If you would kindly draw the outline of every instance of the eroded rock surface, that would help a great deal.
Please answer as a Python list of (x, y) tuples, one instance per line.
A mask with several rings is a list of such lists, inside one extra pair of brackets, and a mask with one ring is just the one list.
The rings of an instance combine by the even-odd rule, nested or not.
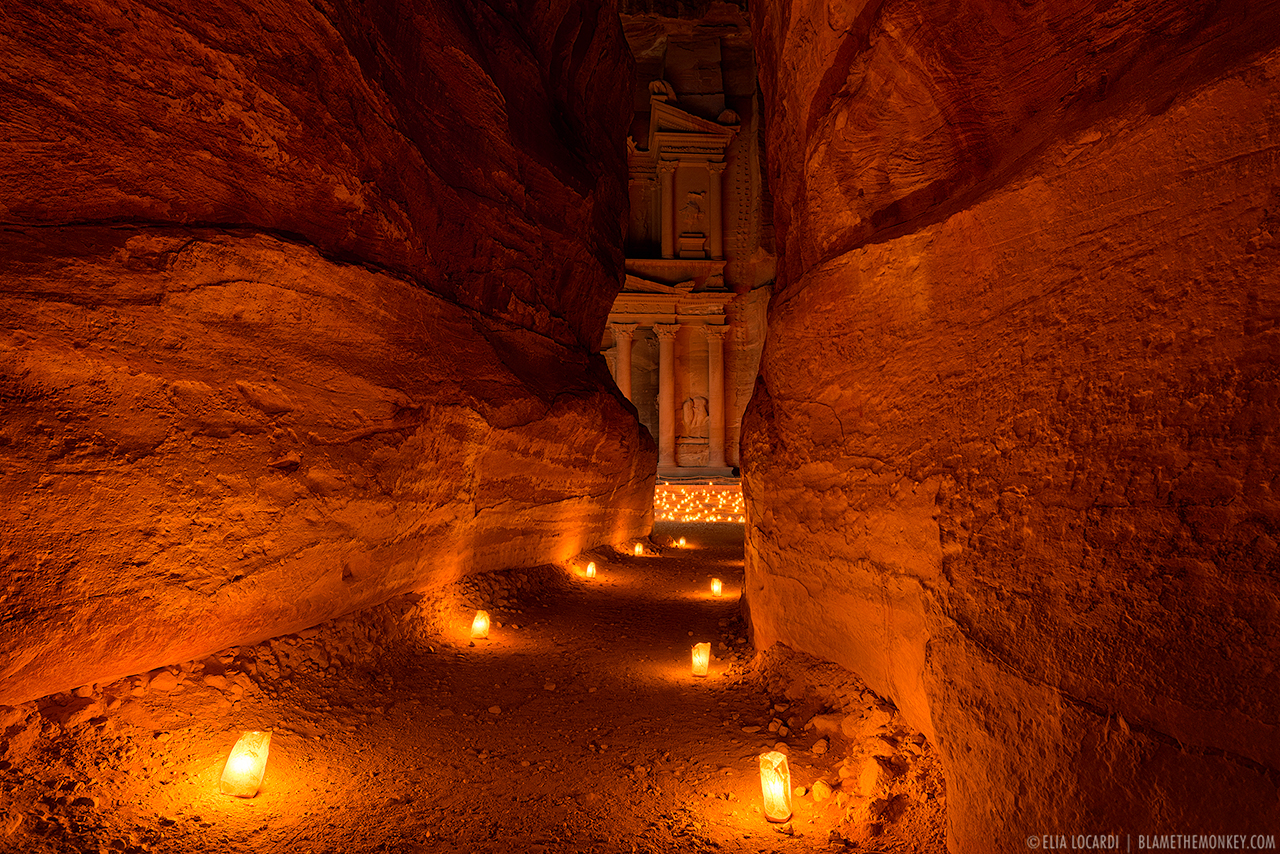
[(1276, 825), (1280, 734), (1275, 665), (1280, 650), (1275, 437), (1280, 370), (1277, 143), (1280, 139), (1280, 21), (1275, 10), (1157, 1), (1128, 5), (887, 3), (792, 3), (754, 7), (782, 266), (759, 384), (743, 430), (749, 515), (747, 593), (758, 647), (777, 640), (852, 668), (936, 742), (945, 766), (952, 851), (1025, 851), (1028, 835), (1050, 833), (1256, 832)]
[(621, 279), (625, 116), (629, 114), (628, 54), (614, 11), (594, 3), (560, 2), (527, 11), (503, 3), (388, 3), (212, 3), (176, 8), (146, 2), (8, 6), (0, 29), (6, 146), (0, 171), (0, 396), (0, 519), (0, 703), (11, 703), (268, 637), (473, 572), (547, 562), (648, 531), (655, 451), (586, 342), (596, 342)]

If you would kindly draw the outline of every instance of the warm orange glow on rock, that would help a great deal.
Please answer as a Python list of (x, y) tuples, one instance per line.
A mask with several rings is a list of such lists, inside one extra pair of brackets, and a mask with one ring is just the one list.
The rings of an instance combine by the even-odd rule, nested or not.
[(596, 577), (597, 570), (595, 562), (589, 562), (586, 568), (585, 572), (586, 578), (592, 578)]
[(478, 610), (472, 622), (471, 631), (471, 637), (475, 639), (487, 639), (490, 625), (490, 615), (488, 611), (482, 610)]
[(221, 777), (220, 789), (223, 794), (250, 799), (255, 796), (261, 784), (265, 771), (272, 733), (268, 731), (249, 731), (242, 734), (230, 752)]
[(711, 645), (709, 642), (695, 644), (692, 648), (692, 675), (700, 677), (706, 676), (708, 673)]
[(723, 587), (722, 580), (714, 577), (711, 581), (711, 588), (713, 595), (720, 596), (723, 591)]
[(784, 822), (789, 820), (792, 814), (790, 774), (786, 755), (776, 750), (760, 756), (760, 770), (764, 812), (767, 819), (772, 822)]

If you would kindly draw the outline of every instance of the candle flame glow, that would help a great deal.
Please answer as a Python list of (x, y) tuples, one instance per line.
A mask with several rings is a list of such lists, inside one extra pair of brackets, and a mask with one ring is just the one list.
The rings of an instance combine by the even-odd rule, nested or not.
[(220, 789), (223, 794), (244, 798), (253, 798), (257, 793), (263, 778), (268, 757), (272, 733), (268, 731), (248, 731), (241, 734), (228, 757), (220, 781)]
[(707, 642), (695, 644), (692, 648), (692, 675), (702, 677), (707, 675), (709, 666), (711, 644)]
[(767, 819), (772, 822), (786, 822), (792, 816), (790, 775), (786, 755), (776, 750), (760, 756), (760, 770), (764, 811)]

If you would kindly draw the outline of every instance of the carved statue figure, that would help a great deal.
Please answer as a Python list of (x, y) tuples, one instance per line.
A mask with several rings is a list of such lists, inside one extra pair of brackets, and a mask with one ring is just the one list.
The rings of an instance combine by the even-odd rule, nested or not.
[(651, 96), (655, 96), (662, 100), (670, 102), (676, 101), (676, 94), (674, 89), (671, 84), (664, 80), (659, 79), (650, 82), (649, 89)]
[(708, 403), (707, 398), (699, 396), (685, 399), (682, 406), (683, 426), (683, 438), (701, 438), (708, 421)]
[(703, 222), (704, 209), (703, 200), (705, 193), (692, 191), (687, 194), (687, 199), (680, 212), (678, 233), (705, 233)]

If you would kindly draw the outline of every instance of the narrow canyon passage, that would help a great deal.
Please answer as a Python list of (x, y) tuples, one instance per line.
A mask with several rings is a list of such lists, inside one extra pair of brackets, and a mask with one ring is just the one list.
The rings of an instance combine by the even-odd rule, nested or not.
[[(659, 523), (642, 556), (598, 549), (569, 566), (483, 577), (435, 606), (444, 617), (434, 629), (394, 634), (430, 608), (394, 608), (337, 621), (307, 632), (87, 691), (46, 699), (0, 765), (0, 780), (8, 792), (6, 851), (304, 852), (533, 851), (620, 852), (841, 850), (868, 827), (846, 821), (853, 800), (876, 803), (855, 762), (868, 751), (838, 730), (844, 719), (866, 724), (877, 745), (900, 741), (925, 759), (914, 780), (918, 797), (879, 798), (890, 829), (883, 851), (942, 851), (942, 817), (936, 782), (927, 808), (920, 784), (937, 773), (904, 731), (886, 739), (893, 718), (869, 696), (862, 710), (841, 710), (778, 667), (769, 675), (750, 647), (738, 607), (742, 579), (743, 529), (739, 523)], [(252, 801), (223, 796), (217, 786), (227, 749), (245, 729), (272, 729), (271, 757), (260, 793)], [(762, 816), (757, 757), (783, 742), (790, 753), (795, 816), (784, 828)], [(492, 606), (493, 625), (488, 640), (469, 640), (466, 606), (478, 602)], [(706, 640), (715, 648), (708, 678), (691, 676), (690, 646)], [(811, 790), (819, 778), (835, 787), (817, 803)], [(723, 579), (723, 595), (711, 594), (711, 578)], [(599, 573), (589, 580), (583, 570), (593, 557)]]

